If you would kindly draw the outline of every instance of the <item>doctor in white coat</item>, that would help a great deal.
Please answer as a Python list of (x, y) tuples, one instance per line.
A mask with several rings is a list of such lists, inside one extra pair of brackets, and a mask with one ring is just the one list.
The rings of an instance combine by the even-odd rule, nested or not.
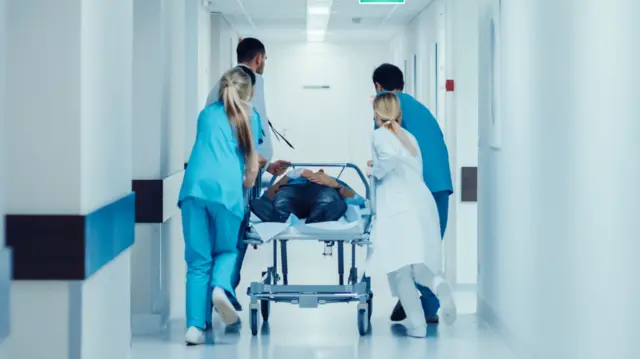
[(392, 295), (398, 298), (403, 306), (407, 315), (407, 335), (414, 337), (425, 337), (427, 325), (419, 293), (416, 288), (415, 282), (427, 287), (437, 295), (441, 303), (441, 312), (447, 325), (453, 323), (456, 318), (456, 309), (451, 287), (442, 274), (441, 236), (438, 211), (433, 196), (423, 181), (422, 160), (420, 150), (415, 137), (401, 127), (401, 109), (399, 100), (395, 94), (389, 92), (379, 94), (374, 101), (374, 110), (379, 128), (375, 130), (372, 137), (373, 158), (366, 172), (376, 180), (376, 220), (371, 234), (373, 246), (366, 267), (366, 274), (374, 280), (386, 277)]

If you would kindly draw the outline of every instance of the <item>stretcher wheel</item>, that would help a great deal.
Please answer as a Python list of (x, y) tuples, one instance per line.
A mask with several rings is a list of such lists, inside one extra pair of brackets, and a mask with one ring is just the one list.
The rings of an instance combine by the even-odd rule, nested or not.
[(262, 318), (265, 322), (269, 320), (270, 310), (270, 301), (266, 300), (262, 300), (260, 306)]
[(361, 336), (365, 336), (368, 332), (370, 327), (370, 318), (368, 313), (368, 310), (364, 309), (358, 309), (358, 314), (357, 318), (358, 324), (358, 329), (359, 333)]
[(255, 336), (258, 334), (258, 320), (259, 322), (258, 313), (258, 309), (251, 308), (250, 313), (250, 326), (252, 335)]

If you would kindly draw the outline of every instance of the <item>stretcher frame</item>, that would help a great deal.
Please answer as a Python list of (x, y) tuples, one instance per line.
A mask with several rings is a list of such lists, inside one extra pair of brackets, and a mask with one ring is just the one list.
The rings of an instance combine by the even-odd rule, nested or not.
[[(325, 304), (358, 302), (357, 311), (357, 322), (360, 335), (365, 335), (369, 332), (373, 295), (369, 278), (363, 277), (359, 282), (356, 261), (356, 248), (369, 246), (371, 229), (375, 220), (375, 194), (373, 182), (370, 184), (366, 177), (356, 165), (351, 163), (292, 163), (291, 167), (307, 167), (342, 168), (338, 178), (345, 169), (352, 169), (356, 172), (364, 184), (366, 193), (366, 203), (369, 213), (363, 215), (364, 223), (363, 232), (359, 234), (342, 234), (338, 233), (322, 235), (288, 234), (278, 235), (266, 243), (260, 239), (250, 236), (245, 236), (244, 241), (246, 245), (257, 247), (272, 242), (273, 250), (273, 264), (262, 273), (262, 280), (258, 282), (252, 282), (247, 291), (250, 301), (250, 325), (252, 334), (257, 336), (259, 323), (258, 312), (259, 310), (263, 321), (268, 321), (270, 313), (270, 302), (295, 304), (302, 308), (314, 308)], [(338, 258), (338, 285), (289, 285), (288, 278), (287, 245), (288, 241), (319, 241), (330, 247), (337, 246)], [(344, 248), (345, 244), (351, 246), (351, 265), (345, 285), (345, 267)], [(262, 192), (262, 184), (259, 180), (252, 191), (251, 197), (256, 199)], [(278, 244), (280, 243), (281, 275), (278, 271)], [(274, 176), (271, 185), (276, 180)]]

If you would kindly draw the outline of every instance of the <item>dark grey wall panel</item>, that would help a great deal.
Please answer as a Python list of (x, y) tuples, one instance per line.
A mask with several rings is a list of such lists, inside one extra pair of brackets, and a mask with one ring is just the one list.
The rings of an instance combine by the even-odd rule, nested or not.
[(461, 167), (461, 202), (477, 202), (477, 167)]

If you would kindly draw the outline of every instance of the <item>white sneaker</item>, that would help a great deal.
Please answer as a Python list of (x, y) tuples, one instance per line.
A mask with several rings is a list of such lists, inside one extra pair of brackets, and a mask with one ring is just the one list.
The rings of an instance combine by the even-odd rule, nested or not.
[(205, 336), (203, 331), (196, 327), (192, 326), (187, 329), (187, 330), (185, 334), (185, 341), (187, 345), (199, 345), (204, 343), (205, 341)]
[(224, 324), (228, 325), (235, 324), (240, 319), (233, 305), (229, 300), (224, 290), (220, 288), (216, 287), (213, 291), (212, 298), (214, 307), (219, 314)]
[(435, 283), (436, 293), (435, 293), (438, 298), (440, 302), (440, 316), (444, 320), (446, 324), (451, 325), (456, 321), (457, 317), (457, 309), (453, 295), (453, 291), (450, 285), (447, 281), (442, 278), (438, 278)]
[(414, 338), (426, 338), (427, 336), (427, 326), (425, 325), (426, 326), (422, 326), (411, 328), (406, 327), (406, 332), (407, 336)]

